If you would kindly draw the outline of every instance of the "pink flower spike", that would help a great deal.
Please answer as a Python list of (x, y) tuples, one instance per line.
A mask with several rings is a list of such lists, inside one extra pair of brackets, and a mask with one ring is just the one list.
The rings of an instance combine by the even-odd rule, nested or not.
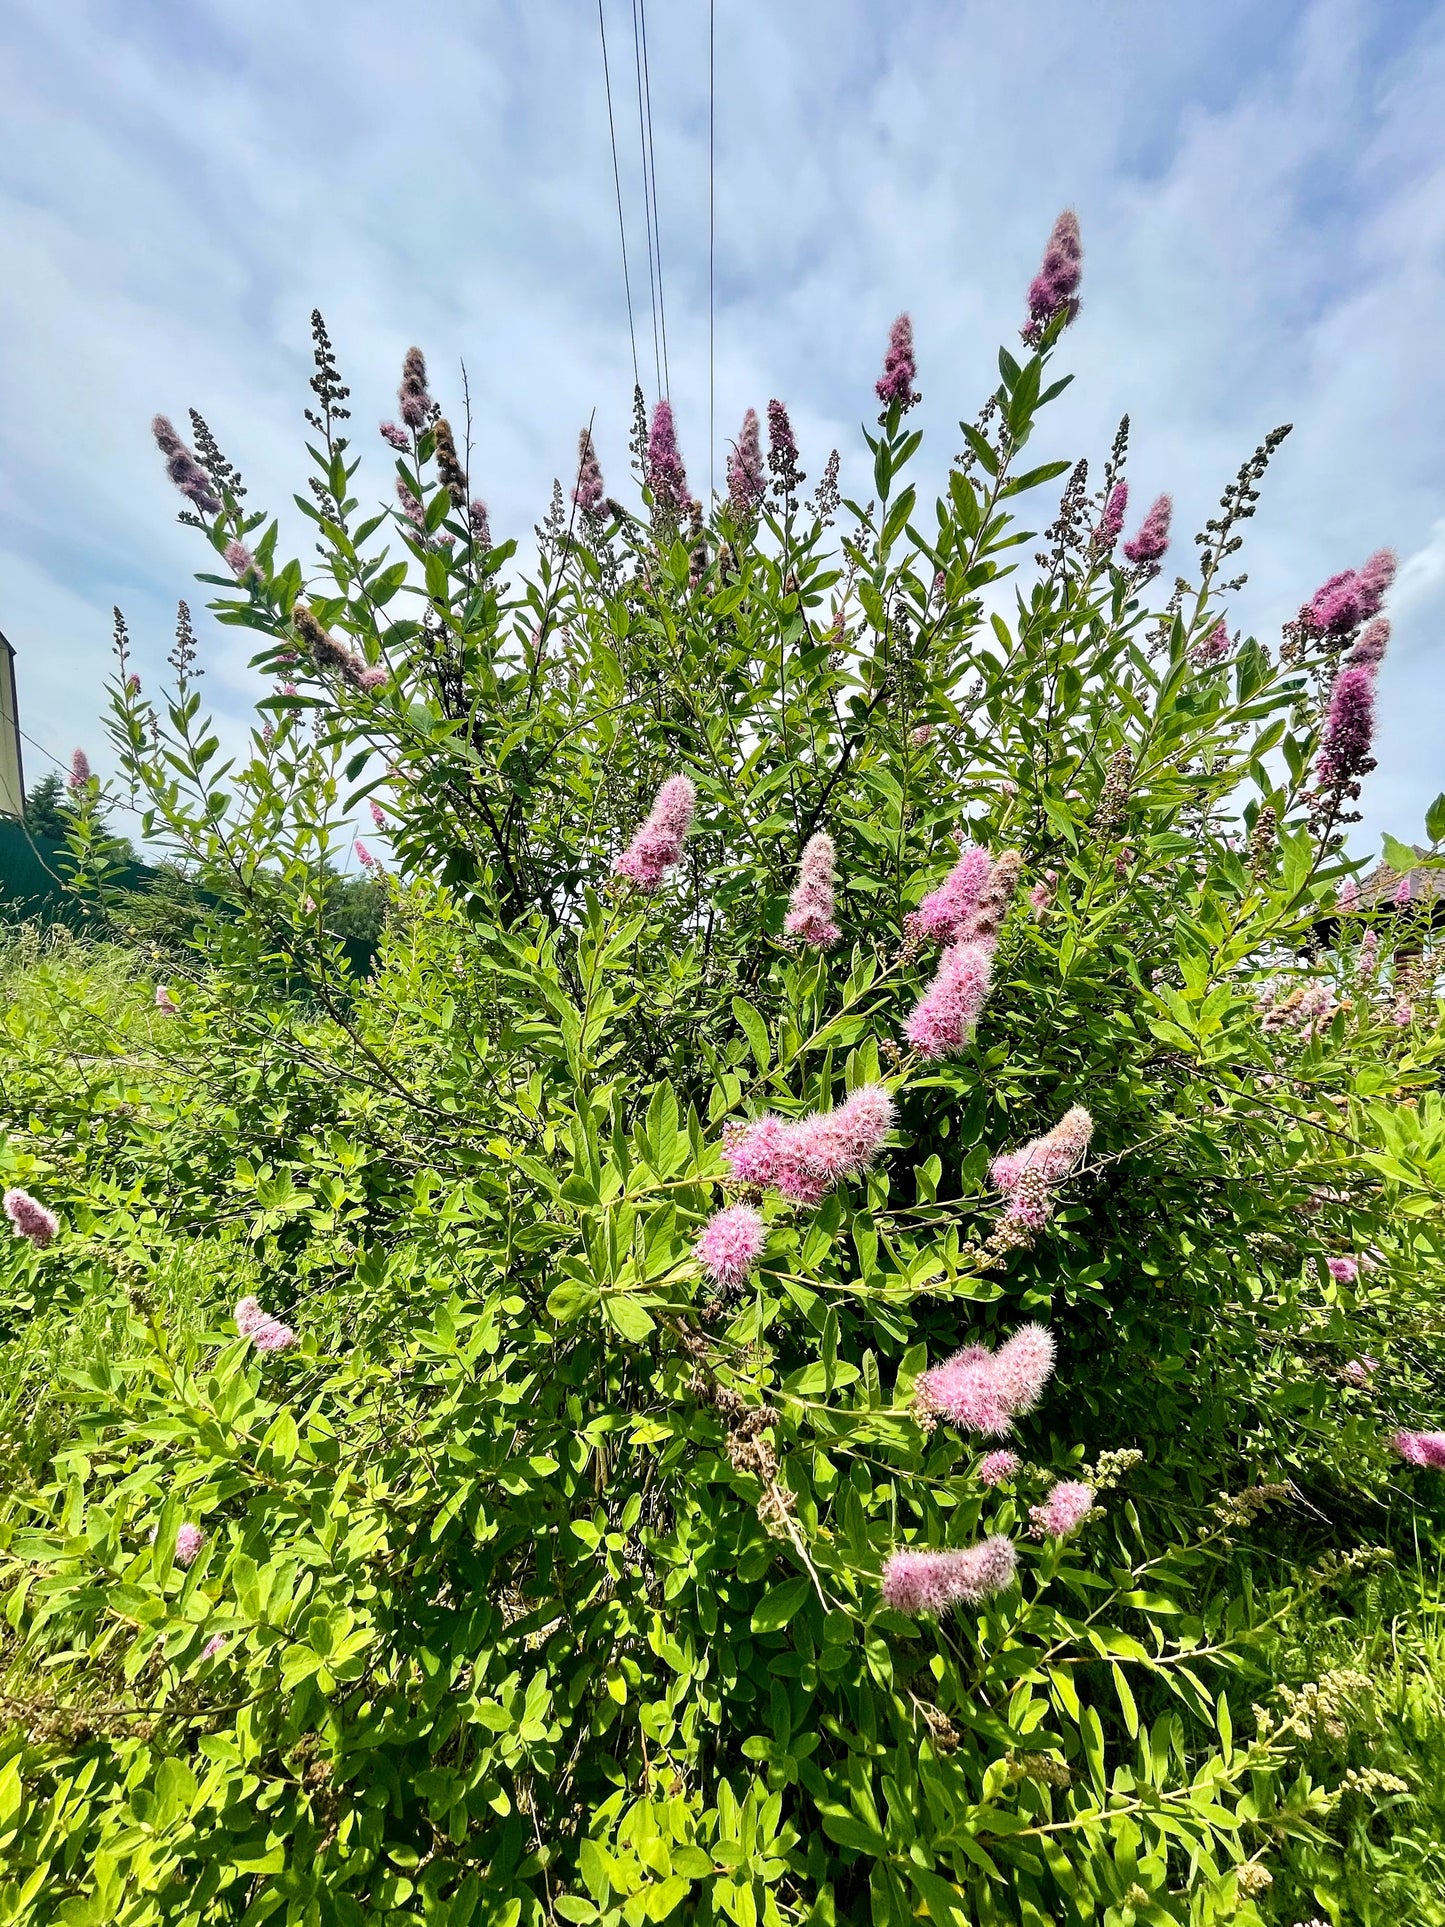
[(1000, 1394), (1012, 1413), (1017, 1414), (1032, 1410), (1038, 1403), (1055, 1366), (1056, 1346), (1051, 1332), (1036, 1322), (1020, 1328), (993, 1356), (994, 1379)]
[(1344, 657), (1345, 664), (1351, 666), (1378, 667), (1385, 655), (1391, 632), (1390, 624), (1384, 617), (1378, 617), (1369, 623), (1357, 641)]
[(892, 326), (882, 374), (875, 386), (877, 397), (886, 409), (898, 402), (905, 413), (922, 398), (913, 388), (916, 372), (911, 318), (906, 313), (897, 317)]
[(978, 1464), (977, 1475), (981, 1483), (989, 1487), (995, 1487), (1010, 1479), (1019, 1468), (1021, 1462), (1017, 1454), (1007, 1449), (1000, 1449), (985, 1454)]
[(202, 1658), (207, 1660), (217, 1657), (225, 1648), (228, 1642), (225, 1635), (217, 1633), (208, 1640), (202, 1651)]
[(1392, 1436), (1391, 1444), (1400, 1456), (1413, 1465), (1445, 1470), (1445, 1432), (1415, 1432), (1401, 1429)]
[(366, 844), (358, 836), (355, 840), (355, 850), (358, 861), (363, 869), (370, 869), (375, 861)]
[(819, 832), (810, 838), (803, 851), (796, 884), (784, 922), (784, 934), (816, 948), (827, 949), (838, 943), (841, 933), (833, 919), (834, 901), (834, 844), (829, 836)]
[(883, 1604), (912, 1616), (941, 1616), (960, 1603), (976, 1604), (1011, 1587), (1016, 1578), (1017, 1560), (1013, 1543), (1000, 1535), (967, 1549), (930, 1552), (911, 1549), (895, 1551), (885, 1563), (882, 1575)]
[(1166, 494), (1160, 494), (1151, 506), (1136, 535), (1124, 544), (1123, 552), (1128, 560), (1138, 566), (1149, 566), (1157, 563), (1167, 551), (1172, 513), (1172, 499)]
[(748, 522), (756, 514), (766, 491), (759, 418), (755, 409), (749, 408), (745, 414), (736, 445), (727, 463), (729, 503), (735, 518), (740, 522)]
[(1348, 1284), (1355, 1282), (1359, 1274), (1359, 1265), (1355, 1257), (1333, 1257), (1327, 1260), (1327, 1268), (1332, 1279), (1338, 1283)]
[(401, 453), (409, 452), (411, 445), (409, 437), (403, 429), (393, 422), (382, 422), (379, 426), (379, 432), (391, 447)]
[(77, 792), (85, 788), (92, 778), (91, 766), (83, 749), (77, 748), (73, 751), (70, 773), (67, 781), (69, 789), (73, 792)]
[(684, 465), (679, 451), (671, 402), (664, 398), (657, 402), (653, 415), (646, 458), (646, 477), (656, 508), (664, 514), (676, 518), (685, 515), (691, 502)]
[(659, 789), (648, 817), (635, 834), (628, 848), (614, 863), (614, 872), (631, 880), (640, 891), (650, 893), (659, 887), (667, 872), (681, 860), (684, 842), (693, 818), (696, 798), (695, 786), (686, 776), (676, 775), (666, 780)]
[(374, 826), (378, 831), (384, 831), (386, 826), (386, 816), (375, 800), (371, 799), (369, 803), (369, 809)]
[(965, 942), (952, 945), (944, 954), (936, 976), (905, 1023), (903, 1032), (908, 1042), (926, 1058), (938, 1059), (967, 1047), (991, 990), (992, 966), (989, 947), (981, 942)]
[(265, 1313), (258, 1300), (253, 1296), (242, 1297), (235, 1306), (233, 1316), (238, 1333), (244, 1337), (251, 1337), (257, 1328), (268, 1319), (269, 1315)]
[(1120, 481), (1110, 490), (1094, 539), (1094, 548), (1102, 553), (1111, 554), (1122, 532), (1127, 511), (1128, 493), (1127, 483)]
[(277, 1352), (291, 1348), (298, 1341), (295, 1332), (287, 1325), (271, 1317), (264, 1317), (250, 1334), (253, 1344), (258, 1352), (265, 1353)]
[(157, 984), (154, 995), (154, 1006), (159, 1013), (167, 1015), (179, 1015), (179, 1008), (173, 999), (167, 986)]
[(1375, 670), (1369, 665), (1344, 668), (1335, 681), (1321, 733), (1321, 747), (1315, 763), (1315, 778), (1322, 788), (1343, 793), (1376, 766), (1370, 754), (1374, 731)]
[(1401, 877), (1400, 881), (1392, 895), (1391, 902), (1396, 907), (1402, 908), (1408, 906), (1412, 899), (1412, 885), (1409, 873)]
[(366, 664), (358, 669), (356, 675), (356, 684), (359, 689), (368, 692), (373, 692), (384, 686), (389, 680), (388, 670), (382, 664)]
[(1081, 279), (1082, 249), (1078, 218), (1072, 209), (1066, 209), (1057, 218), (1047, 243), (1040, 268), (1029, 287), (1027, 297), (1030, 320), (1023, 332), (1026, 340), (1037, 340), (1043, 329), (1061, 310), (1071, 323), (1078, 311), (1077, 290)]
[(961, 1430), (995, 1437), (1005, 1435), (1012, 1427), (1012, 1412), (997, 1378), (995, 1355), (982, 1345), (966, 1347), (942, 1363), (921, 1373), (916, 1383), (916, 1394), (922, 1413), (939, 1413)]
[(987, 851), (970, 844), (963, 849), (957, 862), (943, 883), (924, 897), (917, 910), (908, 916), (906, 928), (910, 936), (951, 942), (960, 937), (991, 875), (994, 866)]
[(13, 1228), (14, 1235), (25, 1238), (37, 1249), (47, 1248), (59, 1231), (59, 1222), (55, 1215), (21, 1188), (11, 1188), (4, 1193), (3, 1209)]
[(695, 1255), (703, 1270), (720, 1289), (731, 1290), (744, 1284), (757, 1263), (766, 1243), (766, 1226), (760, 1212), (745, 1203), (720, 1209), (709, 1221), (695, 1247)]
[(176, 1563), (184, 1567), (192, 1565), (199, 1553), (204, 1540), (204, 1534), (201, 1528), (193, 1523), (187, 1522), (179, 1526), (176, 1537), (174, 1555)]
[(1037, 1536), (1064, 1538), (1076, 1531), (1093, 1509), (1095, 1492), (1089, 1484), (1073, 1481), (1061, 1481), (1053, 1486), (1043, 1503), (1030, 1509), (1031, 1528)]

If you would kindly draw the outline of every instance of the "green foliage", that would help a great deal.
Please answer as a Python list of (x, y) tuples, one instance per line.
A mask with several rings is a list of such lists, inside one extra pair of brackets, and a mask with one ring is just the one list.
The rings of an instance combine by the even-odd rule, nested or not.
[[(1350, 1573), (1408, 1547), (1431, 1473), (1401, 1473), (1387, 1431), (1439, 1411), (1437, 1311), (1445, 1125), (1424, 918), (1374, 915), (1375, 965), (1335, 902), (1350, 865), (1309, 773), (1337, 651), (1243, 643), (1228, 664), (1199, 663), (1263, 452), (1229, 490), (1198, 567), (1161, 614), (1091, 535), (1097, 513), (1076, 470), (1036, 565), (1014, 515), (1067, 465), (1020, 461), (1049, 400), (1057, 325), (1002, 377), (930, 513), (903, 477), (920, 448), (896, 404), (872, 437), (876, 498), (843, 525), (784, 496), (744, 525), (724, 506), (703, 527), (553, 506), (534, 579), (513, 587), (433, 469), (437, 423), (396, 464), (425, 521), (360, 513), (323, 330), (310, 498), (319, 566), (277, 559), (278, 525), (241, 511), (221, 463), (209, 545), (252, 544), (255, 570), (208, 575), (217, 620), (256, 631), (276, 687), (245, 752), (226, 759), (188, 671), (157, 705), (119, 677), (111, 715), (123, 772), (194, 886), (226, 907), (206, 925), (207, 970), (162, 1010), (133, 958), (32, 957), (12, 974), (5, 1020), (4, 1172), (63, 1216), (53, 1246), (11, 1245), (2, 1291), (15, 1381), (45, 1394), (33, 1440), (10, 1419), (0, 1914), (18, 1923), (703, 1922), (1198, 1923), (1273, 1919), (1270, 1882), (1344, 1881), (1343, 1801), (1282, 1644)], [(770, 1107), (795, 1116), (882, 1079), (899, 1107), (884, 1159), (807, 1210), (768, 1195), (766, 1256), (741, 1291), (710, 1287), (692, 1248), (729, 1188), (723, 1128)], [(900, 1028), (938, 961), (906, 921), (957, 856), (956, 837), (1021, 852), (1026, 883), (998, 938), (992, 999), (968, 1048), (935, 1062), (903, 1048)], [(1039, 1317), (1058, 1335), (1059, 1375), (1017, 1433), (1018, 1475), (985, 1487), (970, 1440), (915, 1398), (924, 1366)], [(879, 1574), (896, 1548), (967, 1547), (989, 1533), (1016, 1541), (1020, 1583), (941, 1622), (885, 1604)], [(1041, 1230), (1003, 1241), (989, 1165), (1080, 1103), (1095, 1120), (1090, 1154)], [(382, 798), (397, 875), (367, 887), (387, 911), (374, 975), (348, 971), (334, 875), (364, 797)], [(613, 859), (676, 768), (700, 795), (686, 857), (655, 896), (609, 876)], [(800, 847), (825, 827), (838, 845), (840, 948), (808, 952), (781, 935)], [(1093, 1485), (1100, 1513), (1067, 1541), (1031, 1533), (1029, 1511), (1060, 1477)], [(93, 783), (68, 829), (81, 883), (104, 902), (109, 873)], [(231, 1311), (248, 1295), (296, 1330), (295, 1348), (260, 1352)]]

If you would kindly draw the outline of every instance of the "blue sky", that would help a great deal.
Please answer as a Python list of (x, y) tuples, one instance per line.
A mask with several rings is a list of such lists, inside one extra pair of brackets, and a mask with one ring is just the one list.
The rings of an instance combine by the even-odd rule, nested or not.
[[(1445, 784), (1445, 133), (1445, 2), (1063, 0), (717, 0), (716, 473), (745, 406), (787, 400), (814, 477), (834, 443), (854, 465), (890, 318), (909, 308), (918, 336), (925, 482), (936, 483), (984, 393), (1055, 212), (1074, 203), (1085, 234), (1084, 310), (1062, 353), (1078, 378), (1038, 439), (1039, 455), (1103, 456), (1120, 413), (1132, 415), (1135, 493), (1173, 492), (1182, 552), (1240, 462), (1276, 421), (1297, 424), (1268, 481), (1231, 619), (1268, 639), (1324, 576), (1390, 543), (1402, 560), (1364, 831), (1417, 835), (1424, 806)], [(354, 423), (378, 495), (389, 485), (375, 422), (392, 414), (401, 354), (416, 340), (450, 409), (466, 360), (474, 414), (474, 474), (498, 532), (528, 536), (591, 411), (610, 486), (622, 484), (632, 374), (594, 0), (386, 0), (10, 0), (0, 19), (8, 107), (0, 168), (0, 624), (17, 648), (23, 726), (62, 760), (78, 742), (96, 751), (113, 602), (127, 611), (142, 676), (155, 686), (197, 553), (147, 434), (150, 414), (200, 407), (260, 504), (284, 513), (298, 487), (312, 305), (323, 308), (353, 393)], [(694, 486), (708, 477), (706, 0), (655, 1), (648, 24), (671, 386)], [(606, 0), (644, 383), (652, 386), (629, 0)], [(235, 728), (255, 693), (237, 638), (201, 622), (209, 697)]]

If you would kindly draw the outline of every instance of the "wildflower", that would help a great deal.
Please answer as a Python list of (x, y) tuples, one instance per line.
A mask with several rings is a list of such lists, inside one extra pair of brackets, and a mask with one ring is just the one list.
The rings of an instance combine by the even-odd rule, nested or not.
[(938, 1059), (964, 1048), (970, 1040), (991, 989), (993, 968), (988, 944), (964, 940), (947, 948), (933, 981), (905, 1023), (903, 1032), (908, 1042), (927, 1058)]
[(1384, 657), (1391, 632), (1389, 621), (1382, 617), (1378, 617), (1370, 622), (1343, 660), (1348, 666), (1377, 667)]
[(217, 1633), (208, 1640), (202, 1651), (202, 1659), (210, 1659), (216, 1657), (224, 1650), (228, 1642), (225, 1635)]
[(600, 511), (605, 500), (605, 489), (602, 473), (590, 430), (584, 426), (579, 435), (577, 477), (573, 495), (574, 504), (585, 513), (594, 514)]
[[(1341, 638), (1349, 635), (1363, 622), (1377, 615), (1395, 574), (1397, 563), (1392, 551), (1382, 550), (1372, 555), (1359, 571), (1347, 570), (1339, 572), (1328, 579), (1301, 610), (1298, 624), (1308, 632), (1322, 638)], [(1383, 654), (1384, 640), (1377, 638), (1378, 647)]]
[(402, 378), (398, 393), (400, 411), (403, 422), (413, 430), (420, 430), (425, 424), (432, 405), (427, 389), (427, 374), (423, 353), (417, 346), (409, 348), (404, 358)]
[(923, 398), (913, 388), (916, 373), (911, 318), (906, 314), (899, 314), (892, 326), (882, 374), (875, 386), (875, 391), (885, 410), (898, 403), (904, 413)]
[(905, 928), (908, 936), (916, 941), (937, 938), (949, 944), (960, 937), (992, 873), (993, 863), (986, 850), (970, 845), (965, 847), (944, 883), (926, 895), (917, 909), (907, 917)]
[(1322, 789), (1342, 793), (1351, 789), (1375, 764), (1369, 753), (1374, 733), (1374, 672), (1368, 665), (1345, 668), (1335, 681), (1321, 735), (1321, 747), (1316, 759), (1315, 776)]
[(59, 1231), (59, 1222), (55, 1215), (21, 1188), (11, 1188), (4, 1193), (3, 1209), (13, 1228), (14, 1235), (28, 1239), (37, 1249), (47, 1248)]
[(709, 1221), (694, 1248), (698, 1262), (716, 1285), (725, 1290), (742, 1286), (754, 1268), (766, 1242), (766, 1225), (760, 1213), (748, 1204), (736, 1204), (718, 1211)]
[(261, 581), (261, 571), (254, 557), (244, 543), (238, 539), (233, 539), (224, 550), (224, 560), (241, 582)]
[(82, 749), (78, 748), (73, 751), (69, 776), (67, 780), (67, 787), (73, 792), (79, 792), (91, 781), (92, 771), (86, 754)]
[(376, 860), (365, 843), (358, 836), (354, 845), (357, 858), (363, 869), (370, 869)]
[(756, 410), (749, 408), (745, 414), (736, 444), (727, 464), (729, 503), (735, 518), (741, 522), (748, 521), (755, 515), (764, 495), (766, 486), (763, 470), (759, 420)]
[(1398, 908), (1406, 908), (1412, 900), (1412, 886), (1411, 879), (1408, 873), (1403, 875), (1392, 896), (1391, 900), (1393, 905)]
[(447, 490), (453, 506), (459, 509), (465, 504), (467, 496), (467, 476), (462, 466), (451, 425), (445, 417), (438, 417), (433, 428), (433, 442), (439, 480)]
[[(1131, 789), (1133, 766), (1132, 752), (1127, 744), (1121, 744), (1110, 758), (1093, 821), (1097, 836), (1105, 839), (1121, 824), (1126, 816)], [(1116, 858), (1116, 874), (1121, 874)]]
[(1362, 980), (1366, 980), (1374, 976), (1379, 966), (1379, 941), (1377, 933), (1372, 929), (1367, 929), (1361, 939), (1356, 961), (1356, 977)]
[(1127, 511), (1128, 495), (1127, 483), (1120, 481), (1113, 486), (1105, 502), (1098, 527), (1093, 538), (1093, 547), (1099, 554), (1112, 554), (1122, 532)]
[(469, 524), (473, 545), (483, 555), (487, 554), (493, 546), (487, 504), (479, 499), (474, 499), (469, 506)]
[(293, 1330), (266, 1312), (255, 1297), (249, 1296), (238, 1301), (233, 1316), (239, 1335), (250, 1339), (259, 1352), (283, 1351), (296, 1343), (296, 1335)]
[(1024, 332), (1026, 340), (1036, 340), (1050, 321), (1062, 311), (1071, 323), (1078, 311), (1077, 290), (1081, 279), (1082, 251), (1078, 219), (1072, 209), (1066, 209), (1057, 218), (1047, 243), (1039, 270), (1029, 287), (1027, 297), (1030, 321)]
[(1354, 878), (1348, 878), (1338, 891), (1336, 907), (1340, 914), (1349, 915), (1358, 910), (1360, 900), (1358, 886)]
[(134, 694), (140, 693), (142, 685), (140, 676), (136, 673), (131, 673), (126, 680), (126, 688), (129, 693)]
[(424, 540), (427, 535), (426, 512), (422, 502), (413, 492), (401, 476), (397, 476), (395, 486), (398, 500), (402, 513), (413, 525), (418, 532), (420, 538)]
[(928, 1552), (909, 1549), (893, 1552), (885, 1563), (882, 1575), (882, 1594), (885, 1605), (911, 1615), (941, 1616), (960, 1603), (976, 1604), (1011, 1587), (1016, 1579), (1017, 1561), (1014, 1546), (1006, 1537), (996, 1535), (969, 1549)]
[(386, 826), (386, 816), (374, 799), (369, 799), (368, 807), (375, 828), (379, 831), (383, 831)]
[(1348, 1360), (1340, 1369), (1340, 1377), (1350, 1385), (1360, 1388), (1368, 1386), (1374, 1373), (1378, 1368), (1378, 1361), (1367, 1355), (1361, 1358)]
[(913, 729), (910, 735), (910, 745), (916, 748), (924, 747), (931, 741), (935, 733), (934, 725), (930, 723), (924, 723)]
[(1042, 1504), (1030, 1508), (1031, 1528), (1037, 1536), (1068, 1537), (1086, 1520), (1094, 1505), (1094, 1489), (1087, 1484), (1076, 1481), (1060, 1481), (1053, 1486)]
[(646, 478), (656, 507), (662, 515), (675, 519), (686, 513), (690, 500), (685, 470), (678, 446), (671, 402), (664, 398), (658, 401), (653, 416), (646, 456)]
[(833, 919), (834, 901), (834, 846), (831, 838), (822, 832), (809, 838), (802, 855), (797, 881), (784, 922), (784, 933), (816, 948), (829, 948), (838, 942), (841, 932)]
[(1016, 851), (1005, 851), (992, 866), (986, 883), (960, 933), (962, 940), (978, 942), (991, 952), (1016, 888), (1022, 865), (1021, 854)]
[(1221, 618), (1205, 636), (1196, 644), (1191, 652), (1191, 659), (1197, 667), (1210, 667), (1222, 661), (1229, 653), (1232, 644), (1226, 622)]
[(797, 444), (786, 408), (780, 400), (771, 399), (767, 408), (769, 435), (768, 465), (773, 475), (773, 488), (778, 498), (785, 501), (796, 495), (801, 484), (806, 478), (800, 467)]
[(1140, 567), (1157, 564), (1168, 548), (1172, 505), (1172, 499), (1166, 494), (1161, 494), (1153, 503), (1135, 536), (1124, 544), (1123, 553), (1130, 562)]
[(1327, 1268), (1332, 1279), (1337, 1283), (1348, 1284), (1355, 1282), (1358, 1277), (1360, 1267), (1357, 1259), (1350, 1256), (1327, 1258)]
[(1033, 887), (1029, 893), (1029, 903), (1038, 917), (1044, 915), (1052, 904), (1058, 881), (1058, 872), (1050, 868), (1041, 881)]
[(961, 1429), (998, 1437), (1011, 1430), (1013, 1418), (1034, 1408), (1053, 1369), (1055, 1348), (1052, 1336), (1046, 1328), (1033, 1323), (1022, 1328), (996, 1352), (979, 1345), (969, 1346), (918, 1376), (915, 1397), (920, 1416), (942, 1415)]
[(1010, 1478), (1019, 1468), (1021, 1462), (1017, 1454), (1007, 1449), (999, 1449), (985, 1454), (978, 1464), (977, 1475), (981, 1483), (990, 1487), (998, 1486)]
[(882, 1085), (869, 1085), (856, 1089), (840, 1107), (789, 1121), (770, 1113), (749, 1123), (730, 1126), (724, 1136), (724, 1155), (737, 1181), (775, 1189), (795, 1203), (812, 1207), (842, 1177), (859, 1174), (874, 1162), (893, 1123), (894, 1103)]
[(182, 441), (169, 419), (158, 414), (152, 420), (152, 433), (160, 451), (166, 458), (166, 472), (181, 493), (185, 495), (202, 514), (217, 514), (222, 506), (209, 477), (189, 447)]
[(385, 685), (389, 679), (388, 670), (381, 664), (367, 664), (356, 671), (355, 679), (356, 687), (363, 692), (373, 692)]
[(166, 1015), (179, 1015), (179, 1008), (172, 998), (167, 986), (157, 984), (154, 995), (154, 1004), (157, 1011)]
[(1392, 1435), (1391, 1443), (1396, 1452), (1409, 1464), (1435, 1469), (1445, 1469), (1445, 1432), (1415, 1432), (1401, 1429)]
[(1039, 1231), (1052, 1215), (1055, 1207), (1054, 1193), (1084, 1155), (1093, 1131), (1092, 1117), (1083, 1107), (1073, 1107), (1050, 1132), (1014, 1152), (996, 1158), (990, 1168), (990, 1180), (1009, 1200), (991, 1246), (1000, 1251), (1014, 1244), (1031, 1242), (1030, 1234)]
[(382, 421), (379, 425), (379, 432), (392, 448), (403, 453), (409, 452), (411, 444), (407, 433), (395, 423)]
[(648, 893), (658, 888), (667, 871), (681, 860), (683, 844), (693, 818), (696, 796), (695, 787), (688, 777), (677, 775), (666, 780), (659, 789), (651, 811), (625, 851), (614, 863), (615, 872), (630, 879), (638, 889)]
[(204, 1540), (204, 1534), (201, 1528), (193, 1523), (185, 1522), (179, 1526), (176, 1536), (174, 1554), (176, 1563), (188, 1568), (198, 1556)]

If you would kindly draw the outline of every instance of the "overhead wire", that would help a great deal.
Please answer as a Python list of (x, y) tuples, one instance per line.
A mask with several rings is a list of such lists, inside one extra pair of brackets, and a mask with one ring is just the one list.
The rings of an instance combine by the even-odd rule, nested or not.
[(616, 198), (631, 352), (635, 387), (640, 385), (633, 306), (630, 288), (630, 278), (615, 123), (606, 37), (603, 0), (598, 0), (598, 14)]
[(644, 209), (654, 345), (656, 392), (660, 395), (662, 391), (662, 369), (658, 325), (658, 279), (654, 257), (652, 208), (648, 182), (648, 146), (644, 108), (643, 69), (638, 16), (638, 0), (632, 0), (633, 37), (638, 109), (639, 138), (642, 163)]
[(670, 398), (670, 379), (668, 363), (663, 268), (660, 245), (660, 221), (657, 198), (655, 161), (646, 21), (646, 0), (638, 0), (641, 20), (641, 37), (644, 83), (646, 99), (647, 167), (651, 195), (653, 244), (656, 256), (658, 301), (661, 335), (663, 392)]

